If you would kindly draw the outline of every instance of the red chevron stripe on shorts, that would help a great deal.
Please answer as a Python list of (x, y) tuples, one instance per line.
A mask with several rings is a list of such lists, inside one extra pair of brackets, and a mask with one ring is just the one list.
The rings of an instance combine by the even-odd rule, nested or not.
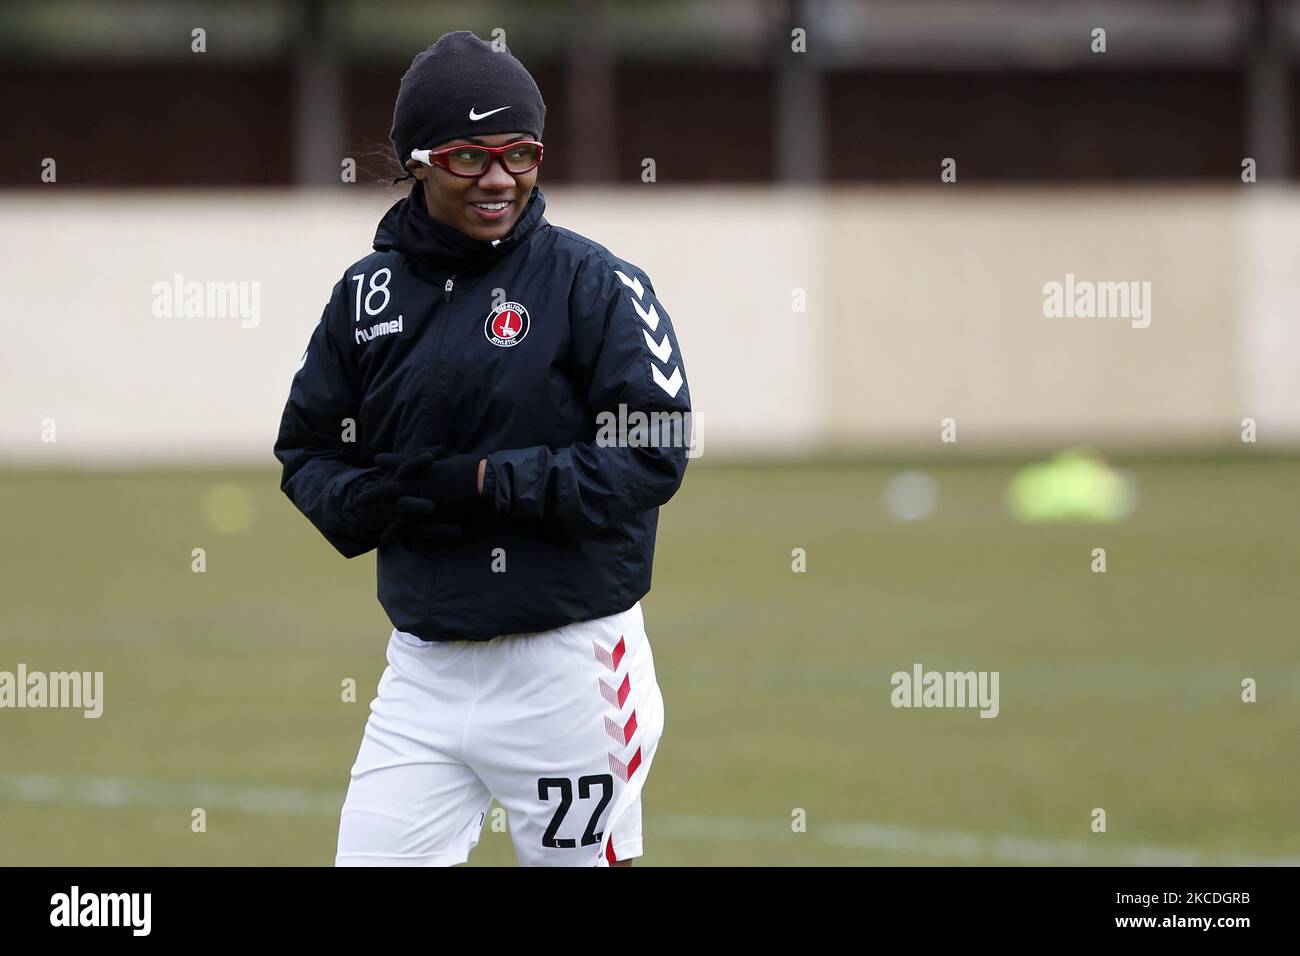
[(612, 771), (616, 774), (626, 783), (636, 771), (641, 762), (641, 749), (638, 747), (629, 762), (625, 765), (615, 757), (613, 753), (609, 753), (609, 765)]
[(625, 675), (624, 679), (617, 691), (605, 683), (602, 679), (598, 678), (601, 694), (610, 704), (618, 708), (622, 707), (630, 692), (630, 675)]
[(610, 670), (616, 672), (619, 665), (626, 652), (625, 639), (621, 635), (619, 641), (611, 653), (593, 641), (593, 648), (596, 659)]
[(625, 726), (620, 728), (617, 722), (613, 720), (608, 716), (604, 717), (606, 731), (610, 736), (625, 746), (629, 743), (637, 728), (636, 713), (634, 709)]

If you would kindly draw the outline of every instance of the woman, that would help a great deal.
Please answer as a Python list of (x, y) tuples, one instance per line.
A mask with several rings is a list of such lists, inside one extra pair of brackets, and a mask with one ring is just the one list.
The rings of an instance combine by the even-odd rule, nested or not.
[(689, 426), (689, 395), (676, 336), (645, 272), (592, 241), (547, 222), (537, 178), (545, 107), (535, 82), (517, 59), (466, 32), (455, 32), (417, 56), (400, 84), (391, 137), (414, 188), (381, 219), (371, 254), (344, 271), (295, 375), (274, 453), (283, 465), (282, 489), (336, 549), (349, 558), (377, 548), (378, 598), (395, 627), (341, 816), (337, 865), (453, 865), (467, 860), (493, 797), (506, 809), (518, 859), (524, 865), (621, 865), (642, 853), (640, 796), (662, 730), (664, 710), (638, 600), (649, 590), (658, 508), (678, 490), (687, 462), (681, 427), (611, 438), (610, 421), (638, 421), (637, 412)]

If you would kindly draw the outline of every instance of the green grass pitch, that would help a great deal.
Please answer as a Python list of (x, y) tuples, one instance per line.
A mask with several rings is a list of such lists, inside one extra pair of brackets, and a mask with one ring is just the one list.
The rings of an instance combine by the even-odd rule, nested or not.
[[(1300, 461), (1283, 457), (1129, 461), (1142, 492), (1136, 513), (1118, 525), (1018, 526), (1002, 504), (1014, 461), (927, 463), (942, 499), (928, 520), (899, 524), (882, 507), (882, 487), (903, 465), (826, 461), (774, 466), (692, 462), (682, 492), (661, 514), (654, 589), (643, 604), (667, 712), (664, 736), (645, 792), (645, 865), (1129, 862), (1150, 849), (1205, 863), (1299, 859), (1300, 721)], [(72, 711), (0, 710), (0, 864), (330, 864), (339, 806), (383, 661), (389, 626), (375, 600), (374, 555), (345, 562), (283, 498), (272, 471), (81, 473), (11, 472), (0, 478), (0, 669), (105, 671), (104, 717), (91, 721)], [(927, 669), (1000, 671), (1000, 715), (990, 721), (969, 710), (901, 710), (890, 706), (890, 674), (921, 662)], [(247, 489), (254, 510), (246, 531), (214, 532), (200, 508), (205, 492), (220, 482)], [(470, 865), (514, 864), (509, 835), (487, 828)], [(1107, 573), (1090, 572), (1092, 548), (1107, 548)], [(191, 832), (192, 807), (207, 806), (206, 833)], [(1244, 677), (1258, 681), (1258, 702), (1240, 701)], [(791, 572), (793, 548), (806, 549), (807, 572)], [(356, 679), (357, 703), (341, 701), (341, 682)], [(1106, 833), (1090, 831), (1095, 807), (1107, 811)], [(191, 571), (193, 548), (206, 549), (206, 572)]]

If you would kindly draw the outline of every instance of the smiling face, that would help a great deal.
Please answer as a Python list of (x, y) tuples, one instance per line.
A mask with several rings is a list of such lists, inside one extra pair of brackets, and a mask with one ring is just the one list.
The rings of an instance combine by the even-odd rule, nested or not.
[[(500, 162), (492, 161), (481, 175), (475, 178), (456, 176), (439, 166), (429, 166), (412, 159), (406, 162), (407, 169), (423, 184), (426, 207), (430, 216), (476, 239), (488, 241), (506, 236), (519, 218), (536, 182), (539, 167), (519, 175), (508, 173)], [(463, 144), (501, 146), (514, 141), (532, 139), (528, 133), (490, 135), (479, 138), (457, 138), (432, 148)], [(475, 203), (495, 203), (508, 202), (504, 212), (480, 211)]]

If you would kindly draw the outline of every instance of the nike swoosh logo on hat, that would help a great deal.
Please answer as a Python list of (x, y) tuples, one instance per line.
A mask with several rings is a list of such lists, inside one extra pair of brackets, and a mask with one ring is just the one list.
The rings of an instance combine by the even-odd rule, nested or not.
[(486, 112), (480, 114), (476, 114), (475, 109), (472, 107), (468, 117), (473, 121), (480, 120), (503, 110), (510, 108), (509, 105)]

